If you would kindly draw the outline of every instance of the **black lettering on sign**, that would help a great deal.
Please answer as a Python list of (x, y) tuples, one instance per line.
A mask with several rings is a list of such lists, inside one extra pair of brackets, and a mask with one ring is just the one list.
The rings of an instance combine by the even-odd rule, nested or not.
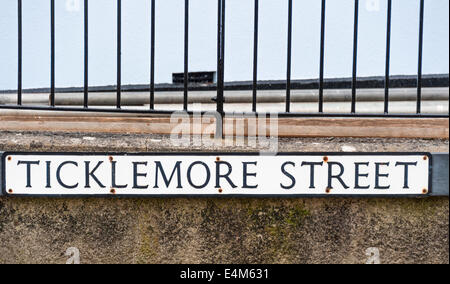
[(280, 183), (280, 186), (284, 189), (291, 189), (295, 186), (296, 182), (296, 180), (294, 176), (293, 176), (289, 173), (285, 169), (287, 165), (294, 166), (295, 168), (295, 163), (293, 162), (285, 162), (281, 167), (281, 169), (282, 173), (290, 179), (291, 179), (291, 185), (287, 186)]
[(310, 189), (315, 189), (315, 181), (314, 183), (315, 175), (315, 166), (323, 166), (323, 162), (302, 162), (301, 166), (310, 166)]
[(92, 177), (95, 182), (102, 188), (106, 188), (95, 175), (95, 172), (100, 166), (103, 162), (104, 161), (99, 161), (95, 167), (91, 172), (90, 169), (90, 161), (85, 161), (85, 188), (91, 188), (90, 183), (90, 178)]
[(408, 176), (409, 174), (408, 169), (409, 171), (409, 166), (417, 166), (417, 162), (397, 162), (395, 166), (404, 166), (404, 189), (409, 189)]
[(39, 165), (40, 163), (40, 161), (18, 161), (17, 165), (20, 165), (25, 164), (27, 167), (27, 175), (26, 173), (27, 179), (27, 188), (31, 188), (31, 165)]
[(365, 186), (361, 186), (360, 183), (360, 178), (363, 177), (367, 178), (370, 175), (367, 173), (360, 173), (360, 166), (364, 166), (368, 167), (369, 166), (369, 162), (362, 162), (358, 163), (355, 163), (355, 189), (369, 189), (370, 187), (370, 185)]
[[(224, 178), (230, 184), (232, 188), (237, 188), (237, 187), (232, 181), (229, 177), (232, 171), (232, 167), (230, 163), (222, 161), (216, 161), (216, 188), (221, 188), (220, 179)], [(221, 174), (220, 171), (220, 166), (222, 165), (226, 165), (228, 168), (228, 170), (226, 174)]]
[(386, 163), (375, 163), (375, 189), (381, 189), (379, 190), (389, 189), (390, 187), (390, 185), (385, 186), (381, 186), (380, 183), (380, 177), (384, 177), (385, 178), (389, 177), (389, 173), (384, 174), (380, 173), (380, 167), (383, 166), (388, 166), (391, 164), (388, 162)]
[(46, 188), (51, 188), (51, 161), (46, 161)]
[(155, 177), (155, 184), (154, 188), (156, 189), (159, 188), (158, 181), (159, 172), (161, 172), (162, 177), (165, 183), (167, 188), (168, 188), (176, 172), (177, 176), (177, 188), (182, 188), (181, 181), (181, 173), (180, 166), (182, 162), (181, 161), (177, 161), (175, 166), (171, 174), (169, 180), (167, 177), (165, 173), (162, 165), (160, 161), (155, 161), (156, 166)]
[[(193, 187), (197, 189), (201, 189), (206, 187), (209, 184), (211, 176), (210, 170), (206, 163), (199, 161), (192, 163), (189, 167), (187, 171), (187, 177), (189, 184)], [(204, 167), (206, 171), (206, 177), (205, 182), (201, 185), (195, 185), (192, 180), (192, 176), (191, 175), (193, 167), (197, 165), (200, 165)]]
[[(344, 171), (344, 167), (341, 163), (337, 162), (328, 162), (328, 188), (333, 189), (332, 182), (333, 179), (337, 179), (345, 189), (346, 189), (350, 188), (344, 182), (341, 177), (343, 175)], [(340, 170), (339, 174), (335, 175), (332, 174), (333, 170), (332, 171), (333, 166), (339, 166)]]
[(147, 173), (138, 173), (138, 166), (147, 166), (148, 163), (146, 162), (133, 162), (133, 189), (146, 189), (150, 186), (148, 185), (138, 185), (138, 177), (147, 177)]
[(243, 188), (248, 189), (254, 189), (258, 187), (258, 185), (248, 185), (248, 183), (247, 178), (251, 176), (252, 177), (256, 177), (257, 175), (257, 173), (249, 173), (248, 170), (248, 165), (252, 165), (257, 166), (257, 162), (256, 161), (254, 162), (243, 162)]
[(116, 182), (116, 167), (117, 161), (111, 161), (112, 170), (111, 179), (111, 187), (114, 188), (127, 188), (128, 185), (118, 185)]
[(68, 185), (64, 183), (61, 179), (61, 172), (62, 168), (66, 165), (73, 165), (77, 167), (78, 167), (78, 163), (73, 161), (68, 161), (61, 163), (58, 167), (56, 173), (56, 177), (59, 184), (63, 187), (67, 189), (74, 189), (78, 187), (79, 183), (77, 183), (74, 185)]

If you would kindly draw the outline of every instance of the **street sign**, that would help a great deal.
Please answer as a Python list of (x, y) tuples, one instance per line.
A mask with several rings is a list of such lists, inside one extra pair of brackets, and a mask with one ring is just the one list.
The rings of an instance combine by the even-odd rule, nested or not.
[(254, 153), (234, 153), (230, 154), (206, 153), (161, 153), (127, 154), (65, 153), (3, 153), (2, 158), (3, 194), (13, 196), (179, 196), (427, 196), (431, 190), (431, 154), (423, 153), (282, 153), (274, 155), (261, 155)]

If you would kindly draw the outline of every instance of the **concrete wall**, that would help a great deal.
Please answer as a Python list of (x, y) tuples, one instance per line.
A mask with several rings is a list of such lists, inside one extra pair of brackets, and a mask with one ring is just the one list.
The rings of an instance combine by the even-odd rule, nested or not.
[[(381, 263), (449, 263), (449, 198), (405, 199), (365, 199), (345, 198), (309, 199), (137, 199), (86, 199), (10, 198), (0, 197), (0, 263), (65, 263), (69, 257), (64, 254), (69, 247), (75, 247), (79, 250), (81, 263), (366, 263), (369, 257), (365, 252), (379, 251)], [(167, 137), (130, 135), (93, 135), (42, 133), (18, 133), (2, 132), (0, 136), (0, 151), (69, 151), (130, 152), (203, 150), (232, 151), (255, 151), (246, 147), (226, 147), (218, 149), (182, 148), (173, 147)], [(365, 139), (330, 139), (281, 139), (279, 147), (281, 151), (390, 151), (448, 152), (449, 140)]]

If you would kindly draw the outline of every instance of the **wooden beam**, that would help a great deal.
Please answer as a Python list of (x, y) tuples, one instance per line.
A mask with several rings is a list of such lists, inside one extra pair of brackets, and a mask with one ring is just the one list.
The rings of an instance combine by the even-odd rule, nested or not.
[[(278, 137), (365, 137), (400, 138), (428, 138), (449, 139), (449, 118), (443, 118), (280, 118), (275, 121), (278, 126)], [(191, 121), (173, 121), (169, 118), (143, 117), (94, 117), (48, 116), (44, 117), (22, 116), (0, 116), (0, 131), (35, 131), (58, 132), (111, 133), (150, 134), (171, 134), (174, 129), (188, 130), (190, 126), (191, 133), (198, 135), (214, 128), (214, 122), (203, 123), (201, 128), (193, 128)], [(226, 118), (224, 130), (225, 135), (248, 135), (262, 130), (268, 133), (270, 128), (270, 123), (267, 119), (262, 128), (252, 128), (251, 120), (243, 118)]]

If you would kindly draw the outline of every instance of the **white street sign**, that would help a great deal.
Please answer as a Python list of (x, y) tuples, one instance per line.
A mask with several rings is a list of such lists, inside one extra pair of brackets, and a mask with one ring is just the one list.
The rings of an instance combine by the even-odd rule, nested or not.
[(103, 154), (25, 153), (4, 153), (3, 158), (3, 194), (25, 196), (198, 196), (214, 195), (221, 196), (317, 196), (354, 195), (358, 196), (371, 195), (424, 195), (430, 192), (430, 166), (431, 154), (381, 153), (321, 153), (288, 153), (266, 156), (256, 154), (176, 153), (129, 154), (113, 155)]

